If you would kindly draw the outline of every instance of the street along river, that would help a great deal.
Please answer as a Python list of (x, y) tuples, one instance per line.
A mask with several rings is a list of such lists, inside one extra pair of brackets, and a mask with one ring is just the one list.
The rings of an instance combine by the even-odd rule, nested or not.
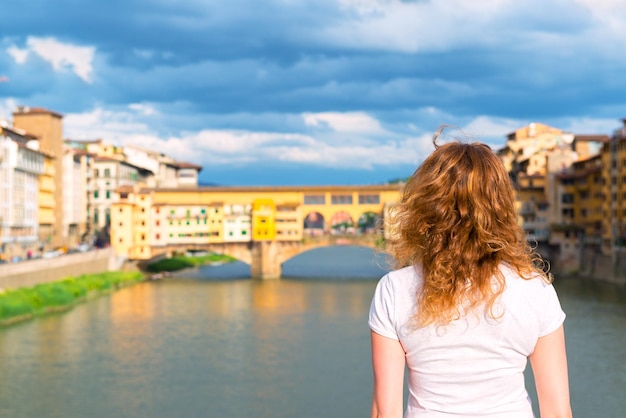
[[(0, 329), (0, 417), (22, 418), (35, 417), (59, 418), (162, 417), (348, 418), (369, 416), (371, 377), (367, 312), (376, 281), (384, 271), (374, 260), (371, 250), (354, 246), (311, 251), (285, 263), (283, 280), (261, 282), (248, 279), (249, 267), (240, 263), (196, 269), (160, 281), (144, 282), (78, 305), (70, 311)], [(556, 287), (567, 315), (566, 326), (573, 410), (576, 417), (622, 418), (626, 412), (626, 290), (612, 285), (557, 277)], [(527, 376), (532, 397), (532, 378)]]

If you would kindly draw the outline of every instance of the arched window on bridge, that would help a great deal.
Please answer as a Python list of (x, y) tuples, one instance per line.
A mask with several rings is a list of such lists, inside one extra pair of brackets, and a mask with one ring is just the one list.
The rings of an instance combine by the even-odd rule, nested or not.
[(359, 218), (357, 224), (357, 232), (361, 234), (370, 233), (376, 233), (381, 231), (380, 216), (375, 213), (370, 211), (362, 214)]
[(304, 229), (303, 231), (305, 235), (315, 236), (324, 234), (325, 226), (325, 220), (323, 215), (318, 212), (311, 212), (305, 217), (304, 222)]
[(334, 235), (351, 234), (355, 233), (354, 223), (349, 213), (341, 211), (334, 214), (331, 219), (331, 227), (330, 232)]

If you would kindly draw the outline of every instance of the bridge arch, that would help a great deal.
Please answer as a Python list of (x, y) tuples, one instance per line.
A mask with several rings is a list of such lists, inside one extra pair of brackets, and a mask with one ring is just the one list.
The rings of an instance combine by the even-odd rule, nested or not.
[(170, 257), (175, 254), (183, 254), (189, 251), (194, 252), (204, 251), (229, 256), (249, 265), (252, 265), (251, 242), (238, 242), (234, 243), (225, 243), (188, 245), (184, 244), (176, 245), (171, 245), (159, 247), (153, 247), (152, 258), (151, 260), (156, 260), (162, 257)]
[(319, 248), (337, 246), (360, 246), (375, 249), (380, 248), (381, 242), (381, 236), (377, 234), (357, 235), (339, 235), (325, 234), (327, 235), (305, 237), (301, 242), (285, 242), (281, 243), (281, 250), (277, 260), (280, 265), (298, 255)]

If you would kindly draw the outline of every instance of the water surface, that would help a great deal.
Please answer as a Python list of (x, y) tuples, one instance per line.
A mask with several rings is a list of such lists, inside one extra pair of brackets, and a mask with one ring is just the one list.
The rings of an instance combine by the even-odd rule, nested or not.
[[(205, 267), (162, 281), (141, 283), (81, 304), (68, 312), (0, 329), (0, 417), (155, 417), (285, 417), (368, 417), (371, 395), (371, 376), (367, 313), (376, 282), (383, 269), (368, 249), (344, 248), (340, 251), (315, 250), (285, 264), (286, 279), (262, 282), (248, 279), (249, 267), (240, 263), (215, 267)], [(626, 362), (626, 290), (586, 281), (557, 279), (556, 287), (567, 315), (566, 327), (574, 416), (581, 417), (621, 418), (626, 410)]]

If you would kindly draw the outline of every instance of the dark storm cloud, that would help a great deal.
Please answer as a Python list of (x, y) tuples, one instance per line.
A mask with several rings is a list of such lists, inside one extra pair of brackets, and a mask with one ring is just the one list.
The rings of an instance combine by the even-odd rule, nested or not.
[[(309, 167), (303, 173), (321, 165), (327, 168), (336, 155), (360, 173), (409, 166), (427, 151), (428, 138), (440, 123), (450, 123), (482, 133), (493, 143), (502, 142), (505, 134), (528, 122), (559, 123), (561, 128), (590, 126), (588, 132), (610, 128), (626, 111), (622, 97), (626, 94), (625, 63), (619, 40), (626, 37), (626, 7), (616, 0), (551, 0), (468, 2), (457, 0), (408, 1), (394, 0), (244, 0), (234, 1), (115, 0), (100, 2), (81, 0), (29, 0), (27, 10), (22, 1), (4, 0), (2, 14), (5, 22), (0, 39), (0, 76), (8, 80), (0, 84), (0, 109), (5, 117), (14, 103), (47, 107), (66, 114), (67, 132), (82, 137), (100, 137), (120, 142), (137, 140), (147, 146), (161, 147), (202, 164), (224, 166), (232, 162), (243, 168), (262, 158), (277, 163)], [(228, 153), (214, 144), (240, 144), (237, 152)], [(402, 158), (388, 156), (395, 151), (409, 156)]]

